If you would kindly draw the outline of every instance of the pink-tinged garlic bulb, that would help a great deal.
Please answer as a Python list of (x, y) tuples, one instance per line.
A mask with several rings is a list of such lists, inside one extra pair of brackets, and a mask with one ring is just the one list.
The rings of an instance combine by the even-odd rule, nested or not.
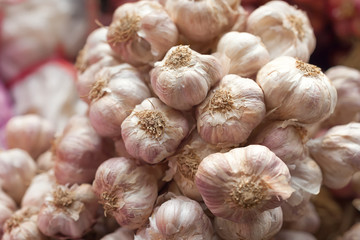
[(308, 141), (306, 145), (308, 146), (311, 155), (320, 167), (323, 174), (323, 183), (328, 187), (334, 189), (338, 189), (346, 186), (351, 180), (353, 174), (360, 170), (360, 123), (348, 123), (350, 124), (336, 126), (327, 131), (324, 136), (314, 139)]
[(49, 172), (45, 172), (37, 175), (33, 178), (30, 185), (27, 189), (22, 199), (21, 203), (21, 207), (36, 207), (40, 209), (41, 206), (44, 201), (47, 194), (51, 193), (51, 192), (56, 184), (54, 173), (51, 169)]
[(158, 190), (156, 177), (152, 173), (151, 168), (145, 165), (141, 166), (136, 165), (135, 161), (121, 157), (110, 159), (101, 164), (97, 170), (95, 179), (93, 183), (93, 188), (101, 203), (104, 208), (106, 215), (110, 215), (114, 217), (120, 225), (129, 229), (136, 229), (146, 223), (153, 209), (153, 206), (157, 197)]
[(32, 179), (36, 173), (36, 165), (34, 161), (28, 153), (23, 150), (19, 149), (11, 149), (6, 151), (0, 151), (0, 183), (5, 193), (7, 193), (15, 202), (19, 204), (24, 194)]
[(150, 222), (148, 227), (144, 229), (140, 229), (135, 236), (134, 240), (155, 240), (178, 239), (212, 239), (214, 232), (210, 219), (204, 212), (199, 203), (184, 196), (173, 196), (172, 198), (166, 201), (156, 208), (150, 218)]
[(97, 80), (90, 92), (90, 96), (91, 102), (89, 112), (89, 119), (96, 132), (102, 136), (111, 137), (119, 137), (121, 134), (121, 123), (131, 112), (136, 105), (140, 103), (146, 98), (151, 96), (150, 91), (147, 86), (142, 80), (139, 72), (135, 68), (128, 64), (121, 64), (116, 66), (103, 68), (96, 75)]
[(258, 8), (250, 14), (247, 20), (247, 32), (259, 36), (262, 40), (269, 52), (271, 59), (281, 56), (292, 56), (308, 63), (310, 56), (315, 49), (316, 41), (314, 33), (308, 17), (304, 11), (300, 10), (295, 7), (290, 5), (284, 1), (271, 1), (266, 4)]
[(22, 149), (26, 151), (35, 159), (42, 153), (49, 149), (52, 141), (54, 137), (55, 131), (54, 126), (47, 120), (37, 115), (29, 114), (30, 115), (17, 116), (10, 119), (7, 124), (5, 132), (6, 136), (6, 141), (8, 148), (17, 148)]
[(197, 42), (205, 42), (216, 37), (229, 30), (233, 26), (237, 19), (238, 15), (237, 6), (240, 2), (239, 0), (233, 1), (235, 3), (230, 3), (225, 0), (207, 0), (193, 1), (171, 0), (167, 0), (165, 4), (165, 8), (175, 23), (178, 28), (180, 33), (190, 40)]
[(205, 157), (199, 166), (195, 178), (195, 182), (202, 197), (209, 210), (216, 216), (224, 218), (231, 221), (238, 222), (245, 218), (254, 216), (260, 212), (280, 206), (283, 201), (289, 198), (294, 190), (289, 186), (290, 174), (287, 166), (272, 152), (266, 147), (259, 145), (251, 145), (241, 148), (236, 148), (225, 153), (215, 153)]
[(247, 239), (256, 240), (268, 240), (278, 232), (281, 228), (283, 222), (281, 209), (282, 208), (278, 207), (273, 209), (267, 210), (256, 215), (246, 217), (237, 222), (230, 221), (219, 217), (215, 217), (214, 223), (214, 227), (217, 233), (222, 239), (231, 240)]
[(249, 141), (252, 144), (257, 144), (265, 146), (269, 148), (273, 152), (284, 162), (288, 165), (293, 163), (297, 160), (301, 159), (305, 153), (305, 149), (304, 144), (307, 137), (307, 132), (305, 128), (291, 121), (277, 121), (273, 122), (269, 122), (261, 125), (256, 131)]
[(183, 138), (188, 134), (189, 126), (186, 118), (182, 113), (166, 105), (157, 98), (146, 98), (141, 104), (137, 105), (130, 115), (125, 119), (121, 125), (122, 132), (122, 136), (127, 152), (135, 158), (139, 158), (148, 163), (152, 164), (157, 163), (174, 154)]
[(355, 223), (349, 230), (345, 232), (341, 239), (342, 240), (355, 240), (360, 238), (360, 223)]
[(134, 240), (134, 233), (133, 231), (126, 228), (119, 228), (119, 229), (112, 233), (108, 234), (100, 239), (101, 240)]
[(274, 238), (274, 240), (311, 240), (316, 240), (315, 236), (314, 236), (311, 234), (306, 232), (289, 230), (281, 230)]
[(197, 171), (199, 165), (202, 159), (213, 153), (219, 152), (221, 149), (204, 141), (199, 135), (196, 130), (194, 130), (183, 145), (177, 150), (176, 154), (168, 158), (169, 164), (173, 168), (172, 170), (174, 173), (173, 178), (182, 193), (186, 196), (194, 200), (198, 201), (202, 201), (202, 198), (195, 184), (195, 175)]
[(249, 33), (232, 31), (225, 34), (221, 37), (217, 45), (217, 52), (224, 54), (230, 59), (230, 68), (229, 73), (239, 75), (243, 77), (253, 77), (257, 72), (260, 68), (270, 61), (270, 56), (268, 51), (262, 43), (260, 38), (256, 36)]
[(222, 66), (219, 60), (213, 56), (209, 55), (203, 55), (194, 51), (187, 46), (183, 46), (175, 46), (170, 49), (162, 61), (155, 64), (155, 68), (151, 72), (151, 85), (155, 94), (167, 105), (179, 110), (189, 110), (194, 106), (200, 103), (205, 99), (208, 92), (213, 85), (221, 79), (224, 73)]
[(354, 68), (343, 66), (336, 66), (328, 69), (325, 73), (327, 77), (331, 80), (337, 91), (338, 100), (333, 114), (327, 119), (325, 124), (328, 126), (332, 126), (346, 124), (352, 121), (356, 120), (356, 116), (360, 111), (360, 71)]
[(96, 218), (96, 212), (98, 208), (98, 200), (90, 184), (84, 184), (80, 185), (74, 185), (70, 188), (66, 186), (60, 185), (55, 186), (52, 192), (46, 197), (38, 214), (37, 225), (41, 232), (47, 236), (55, 238), (61, 237), (70, 238), (79, 238), (89, 231), (91, 227), (95, 222)]
[(114, 13), (112, 23), (110, 24), (107, 36), (107, 40), (112, 49), (116, 52), (123, 61), (136, 66), (148, 64), (152, 64), (156, 61), (161, 60), (165, 54), (171, 47), (175, 45), (178, 39), (178, 30), (168, 14), (162, 6), (155, 1), (140, 1), (119, 6)]
[(37, 172), (39, 173), (46, 172), (50, 170), (54, 167), (54, 160), (55, 160), (52, 155), (52, 151), (50, 149), (39, 156), (36, 161), (37, 167)]
[(39, 230), (37, 226), (38, 210), (35, 206), (34, 208), (30, 207), (25, 207), (17, 211), (5, 222), (4, 229), (4, 234), (1, 240), (16, 240), (20, 239), (33, 240), (44, 240), (49, 239), (42, 234)]
[(302, 231), (310, 233), (316, 233), (319, 229), (321, 222), (319, 215), (316, 210), (314, 205), (309, 201), (303, 210), (304, 210), (303, 216), (294, 220), (290, 222), (284, 223), (284, 229), (289, 229), (298, 231)]
[(257, 75), (256, 81), (263, 90), (265, 98), (265, 102), (270, 118), (278, 120), (287, 120), (292, 119), (302, 123), (314, 123), (323, 120), (332, 114), (335, 108), (337, 100), (337, 95), (336, 90), (329, 79), (322, 72), (320, 68), (289, 56), (282, 56), (271, 61), (261, 68)]
[(254, 128), (262, 121), (265, 116), (266, 111), (264, 101), (264, 96), (260, 87), (252, 80), (247, 78), (243, 78), (233, 73), (222, 78), (219, 85), (210, 92), (205, 100), (196, 108), (197, 128), (200, 135), (206, 142), (221, 146), (235, 146), (243, 142), (247, 139)]
[(54, 165), (54, 171), (56, 180), (59, 184), (90, 183), (94, 180), (95, 174), (98, 167), (101, 163), (112, 156), (113, 149), (112, 143), (106, 139), (101, 138), (95, 131), (91, 125), (88, 118), (84, 116), (73, 116), (69, 121), (61, 136), (58, 137), (55, 142), (52, 151), (53, 157), (55, 162)]

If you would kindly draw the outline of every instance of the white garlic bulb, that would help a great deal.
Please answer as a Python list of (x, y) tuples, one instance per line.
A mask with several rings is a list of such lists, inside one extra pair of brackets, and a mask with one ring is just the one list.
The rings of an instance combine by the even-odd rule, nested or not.
[(158, 193), (158, 189), (156, 177), (152, 173), (151, 168), (145, 165), (141, 166), (136, 165), (135, 161), (121, 157), (119, 158), (112, 158), (102, 163), (97, 170), (95, 179), (93, 183), (93, 188), (95, 192), (104, 208), (105, 214), (113, 216), (120, 225), (130, 229), (136, 229), (146, 223), (152, 211)]
[(261, 68), (257, 75), (256, 81), (263, 90), (265, 98), (265, 103), (267, 108), (269, 117), (278, 120), (287, 120), (292, 119), (302, 123), (314, 123), (323, 120), (332, 114), (335, 108), (337, 99), (337, 95), (335, 87), (331, 84), (330, 80), (322, 73), (321, 69), (313, 65), (301, 61), (292, 57), (286, 56), (281, 56), (271, 61)]
[(210, 55), (203, 55), (194, 51), (187, 46), (173, 46), (167, 53), (163, 60), (155, 64), (155, 68), (151, 72), (151, 85), (155, 94), (167, 105), (179, 110), (189, 110), (194, 106), (200, 103), (205, 99), (208, 92), (213, 85), (221, 79), (224, 73), (223, 72), (222, 66), (218, 59)]
[(252, 80), (247, 78), (243, 78), (234, 74), (229, 74), (222, 78), (218, 86), (213, 89), (208, 95), (206, 99), (196, 108), (197, 128), (200, 135), (206, 142), (221, 146), (235, 146), (243, 142), (247, 139), (254, 128), (262, 121), (265, 116), (265, 111), (264, 96), (260, 87)]
[(6, 136), (6, 141), (8, 148), (17, 148), (22, 149), (26, 151), (35, 159), (42, 153), (49, 149), (51, 145), (55, 133), (55, 129), (51, 122), (37, 115), (33, 114), (28, 114), (14, 117), (9, 120), (6, 126), (5, 132)]
[(218, 235), (222, 238), (228, 240), (250, 239), (253, 240), (268, 240), (278, 232), (281, 228), (283, 220), (282, 217), (282, 212), (280, 207), (272, 209), (262, 212), (255, 216), (249, 216), (242, 219), (238, 222), (233, 222), (219, 217), (215, 217), (214, 222), (214, 227)]
[(309, 140), (306, 144), (308, 147), (311, 155), (320, 167), (323, 173), (323, 184), (330, 188), (338, 189), (347, 185), (351, 180), (352, 176), (355, 172), (360, 170), (360, 123), (353, 122), (345, 125), (339, 125), (334, 127), (327, 131), (325, 135), (319, 138)]
[(270, 61), (270, 56), (268, 51), (262, 43), (260, 38), (256, 36), (249, 33), (232, 31), (225, 34), (221, 37), (217, 45), (217, 52), (224, 54), (230, 59), (230, 67), (229, 74), (235, 74), (239, 75), (243, 77), (253, 77), (257, 72), (260, 68)]
[(112, 67), (106, 67), (100, 70), (96, 75), (96, 81), (91, 90), (89, 95), (91, 100), (89, 111), (89, 119), (96, 132), (102, 136), (111, 137), (117, 137), (121, 135), (121, 123), (131, 112), (134, 107), (146, 98), (151, 96), (150, 92), (147, 86), (143, 81), (139, 72), (135, 68), (128, 64), (122, 64)]
[(123, 61), (136, 66), (152, 63), (161, 59), (170, 48), (176, 44), (178, 37), (178, 30), (168, 14), (162, 6), (155, 1), (146, 1), (142, 1), (124, 4), (117, 8), (114, 13), (112, 23), (110, 24), (107, 36), (107, 40), (112, 49), (114, 50)]
[(259, 145), (250, 145), (246, 147), (233, 149), (225, 153), (215, 153), (210, 155), (203, 159), (198, 168), (195, 178), (195, 182), (202, 197), (209, 210), (216, 216), (224, 218), (231, 221), (237, 222), (241, 221), (248, 216), (255, 216), (260, 212), (280, 206), (283, 201), (289, 198), (294, 190), (289, 186), (290, 174), (287, 166), (273, 153), (266, 147)]
[(234, 0), (232, 3), (226, 0), (207, 0), (193, 1), (171, 0), (167, 0), (165, 4), (165, 8), (175, 23), (178, 28), (180, 33), (190, 40), (197, 42), (203, 42), (214, 38), (228, 30), (233, 26), (238, 17), (237, 6), (240, 2), (240, 0)]
[(290, 56), (295, 57), (303, 61), (308, 62), (311, 54), (315, 49), (316, 41), (314, 33), (309, 20), (305, 12), (300, 10), (284, 1), (271, 1), (253, 11), (249, 16), (247, 20), (247, 32), (251, 33), (260, 37), (267, 48), (270, 54), (271, 59), (281, 56)]
[(157, 98), (146, 98), (141, 104), (137, 105), (129, 116), (122, 122), (121, 127), (122, 131), (121, 133), (127, 152), (135, 158), (139, 158), (148, 163), (157, 163), (174, 154), (182, 140), (188, 133), (189, 129), (189, 125), (184, 115), (180, 112), (166, 105)]

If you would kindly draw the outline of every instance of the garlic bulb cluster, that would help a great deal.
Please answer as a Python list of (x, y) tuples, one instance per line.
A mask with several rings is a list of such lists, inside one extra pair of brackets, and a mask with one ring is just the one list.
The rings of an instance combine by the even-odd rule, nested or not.
[(217, 233), (222, 239), (231, 240), (247, 239), (256, 240), (268, 240), (278, 232), (281, 228), (283, 220), (282, 217), (282, 212), (280, 207), (264, 211), (255, 216), (249, 216), (244, 218), (237, 222), (230, 221), (219, 217), (215, 217), (214, 222), (214, 227)]
[(89, 94), (91, 101), (89, 112), (89, 119), (96, 132), (102, 136), (111, 137), (116, 137), (121, 135), (121, 123), (131, 112), (134, 107), (146, 98), (150, 97), (150, 91), (147, 86), (143, 81), (139, 72), (135, 68), (128, 64), (121, 64), (116, 66), (103, 68), (96, 75), (96, 81)]
[(34, 161), (28, 153), (23, 150), (19, 149), (12, 149), (5, 151), (0, 151), (0, 184), (2, 188), (15, 202), (19, 204), (26, 190), (32, 179), (36, 173), (36, 165)]
[(139, 158), (148, 163), (157, 163), (172, 155), (175, 152), (183, 138), (188, 134), (189, 126), (186, 118), (182, 113), (166, 105), (157, 98), (146, 98), (141, 104), (137, 105), (129, 116), (122, 122), (121, 127), (122, 131), (121, 133), (127, 152), (135, 158)]
[(340, 125), (333, 127), (322, 137), (310, 140), (306, 144), (308, 147), (311, 155), (320, 167), (323, 173), (323, 184), (329, 188), (338, 189), (347, 185), (351, 180), (352, 176), (355, 172), (360, 170), (360, 123), (353, 122), (345, 125)]
[(325, 72), (326, 76), (330, 79), (337, 91), (338, 100), (333, 114), (327, 119), (325, 124), (328, 126), (332, 126), (346, 124), (352, 121), (356, 120), (356, 116), (360, 111), (360, 71), (354, 68), (343, 66), (336, 66), (330, 68)]
[(194, 51), (187, 46), (173, 46), (166, 54), (163, 60), (156, 63), (154, 68), (151, 72), (151, 85), (155, 94), (167, 105), (179, 110), (189, 110), (194, 106), (202, 102), (206, 97), (208, 92), (213, 85), (221, 79), (224, 74), (222, 66), (219, 60), (213, 56), (200, 54)]
[(166, 0), (164, 4), (166, 9), (178, 28), (180, 33), (190, 40), (196, 42), (205, 42), (218, 36), (231, 28), (237, 20), (239, 13), (236, 6), (240, 4), (240, 0), (235, 0), (230, 2), (226, 0), (208, 0), (192, 1), (170, 0)]
[(284, 1), (271, 1), (254, 10), (249, 16), (247, 20), (247, 32), (259, 36), (269, 52), (271, 59), (281, 56), (290, 56), (308, 62), (311, 54), (315, 50), (316, 41), (314, 33), (306, 13), (289, 4)]
[(217, 52), (224, 54), (231, 60), (230, 65), (229, 74), (235, 74), (239, 75), (243, 77), (253, 77), (257, 72), (260, 68), (270, 61), (270, 56), (268, 51), (261, 41), (259, 37), (246, 32), (239, 32), (233, 31), (225, 34), (221, 37), (217, 45)]
[(56, 180), (59, 184), (90, 183), (93, 181), (98, 166), (104, 161), (112, 156), (113, 148), (112, 143), (100, 137), (92, 127), (88, 118), (83, 116), (73, 116), (69, 121), (63, 133), (56, 140), (52, 149), (52, 153), (54, 160), (54, 169)]
[(5, 132), (6, 136), (6, 141), (8, 148), (17, 148), (22, 149), (26, 151), (35, 159), (42, 153), (49, 149), (55, 133), (55, 129), (51, 122), (37, 115), (31, 114), (28, 115), (16, 116), (10, 119), (7, 123)]
[(289, 56), (281, 56), (271, 61), (261, 68), (257, 74), (256, 81), (263, 90), (265, 98), (265, 103), (267, 108), (269, 117), (278, 120), (287, 120), (292, 119), (302, 123), (314, 123), (323, 120), (332, 114), (335, 108), (337, 100), (337, 93), (335, 88), (325, 74), (323, 74), (320, 68)]
[(36, 240), (45, 240), (48, 238), (40, 232), (37, 226), (38, 213), (38, 209), (35, 207), (25, 207), (17, 211), (5, 222), (4, 229), (4, 234), (1, 240), (13, 240), (17, 239)]
[(74, 238), (79, 238), (89, 231), (91, 227), (95, 222), (96, 216), (96, 212), (98, 208), (98, 200), (90, 184), (83, 184), (81, 185), (74, 185), (70, 188), (66, 186), (60, 185), (55, 186), (52, 192), (48, 195), (46, 197), (38, 214), (37, 224), (39, 229), (44, 235), (55, 238), (59, 237)]
[(141, 166), (136, 165), (135, 161), (121, 157), (110, 159), (101, 164), (97, 170), (95, 179), (93, 183), (93, 188), (101, 203), (105, 211), (105, 214), (113, 216), (120, 225), (130, 229), (136, 229), (146, 223), (152, 211), (158, 193), (157, 178), (151, 173), (151, 168), (145, 165)]
[(223, 77), (217, 86), (210, 92), (205, 100), (196, 108), (197, 128), (200, 135), (206, 142), (221, 146), (236, 146), (245, 141), (249, 136), (251, 132), (263, 119), (266, 111), (264, 101), (264, 96), (260, 87), (252, 80), (247, 78), (243, 78), (235, 74), (231, 74)]
[(199, 203), (184, 196), (175, 196), (160, 205), (159, 207), (155, 208), (153, 213), (149, 220), (150, 220), (149, 226), (144, 229), (140, 229), (135, 236), (134, 240), (155, 240), (178, 239), (212, 239), (214, 232), (210, 219), (205, 214)]
[(205, 203), (209, 209), (214, 215), (231, 221), (238, 222), (250, 216), (255, 216), (260, 212), (280, 206), (284, 200), (288, 199), (294, 191), (289, 184), (290, 178), (290, 174), (287, 166), (272, 152), (266, 147), (259, 145), (250, 145), (246, 147), (233, 149), (225, 153), (215, 153), (205, 157), (199, 166), (195, 178), (195, 182), (200, 193)]
[(109, 27), (107, 35), (107, 40), (112, 49), (114, 50), (123, 61), (135, 66), (147, 64), (151, 64), (161, 59), (170, 48), (175, 45), (178, 39), (178, 31), (174, 23), (161, 4), (155, 1), (144, 1), (146, 0), (132, 3), (128, 3), (118, 7), (114, 13), (112, 22)]

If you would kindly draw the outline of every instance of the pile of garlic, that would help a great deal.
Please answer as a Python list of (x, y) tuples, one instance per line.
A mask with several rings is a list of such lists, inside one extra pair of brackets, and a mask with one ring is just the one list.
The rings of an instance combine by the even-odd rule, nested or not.
[[(306, 13), (282, 1), (271, 1), (250, 13), (241, 7), (240, 0), (206, 0), (192, 1), (170, 0), (143, 0), (119, 6), (109, 27), (100, 28), (91, 33), (77, 59), (78, 77), (76, 84), (80, 96), (89, 105), (85, 116), (72, 116), (63, 132), (55, 135), (49, 123), (33, 116), (20, 116), (10, 121), (7, 127), (7, 139), (10, 149), (0, 152), (0, 178), (1, 187), (8, 205), (2, 210), (7, 219), (0, 219), (0, 233), (4, 232), (4, 239), (44, 239), (55, 238), (78, 239), (205, 239), (245, 239), (258, 240), (305, 239), (313, 240), (321, 222), (310, 198), (318, 194), (323, 184), (330, 188), (340, 188), (351, 182), (351, 176), (360, 170), (360, 71), (324, 72), (320, 68), (307, 62), (315, 47), (315, 38)], [(332, 128), (319, 138), (314, 137), (320, 130), (329, 127), (330, 122)], [(354, 97), (348, 97), (350, 91)]]

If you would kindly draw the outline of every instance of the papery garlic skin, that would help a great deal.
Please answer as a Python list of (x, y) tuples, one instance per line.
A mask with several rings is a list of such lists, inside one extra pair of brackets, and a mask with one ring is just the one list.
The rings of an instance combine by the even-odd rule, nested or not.
[(231, 3), (225, 0), (209, 0), (191, 1), (171, 0), (167, 0), (165, 4), (165, 8), (175, 23), (178, 28), (180, 33), (190, 40), (197, 42), (203, 42), (212, 39), (229, 30), (234, 24), (238, 16), (237, 5), (239, 5), (240, 1), (236, 0)]
[(183, 138), (188, 134), (189, 126), (186, 118), (182, 113), (167, 106), (157, 98), (146, 98), (141, 104), (137, 105), (129, 116), (121, 123), (122, 136), (127, 152), (136, 158), (140, 158), (146, 162), (152, 164), (157, 163), (172, 155), (176, 150)]
[(112, 49), (114, 50), (123, 61), (135, 66), (147, 64), (151, 64), (161, 59), (170, 48), (176, 44), (178, 37), (178, 30), (168, 14), (162, 6), (155, 1), (140, 1), (122, 5), (115, 10), (112, 22), (109, 27), (107, 35), (107, 40)]
[(36, 173), (36, 165), (34, 161), (28, 153), (23, 150), (19, 149), (12, 149), (0, 152), (0, 184), (5, 192), (17, 203), (19, 204), (26, 190), (32, 179)]
[(112, 142), (100, 137), (92, 127), (88, 118), (84, 116), (78, 116), (74, 115), (69, 121), (63, 133), (56, 140), (53, 147), (52, 152), (54, 160), (54, 171), (57, 182), (61, 184), (87, 183), (91, 183), (94, 179), (97, 168), (101, 163), (112, 156)]
[(124, 228), (119, 228), (119, 229), (112, 233), (108, 234), (100, 239), (101, 240), (134, 240), (134, 232), (131, 230)]
[(239, 222), (233, 222), (219, 217), (215, 217), (214, 223), (214, 227), (218, 235), (222, 238), (228, 240), (250, 239), (253, 240), (268, 240), (278, 232), (281, 228), (283, 220), (282, 217), (282, 212), (280, 207), (278, 207), (273, 209), (267, 210), (256, 215), (247, 217), (243, 219)]
[(33, 240), (45, 240), (48, 238), (42, 234), (39, 230), (37, 226), (38, 212), (38, 208), (26, 207), (20, 209), (13, 214), (5, 223), (4, 228), (4, 234), (1, 240), (16, 240), (20, 239)]
[(96, 212), (98, 208), (98, 200), (90, 185), (88, 184), (83, 184), (81, 185), (74, 185), (70, 188), (62, 185), (55, 186), (53, 190), (45, 199), (44, 203), (43, 203), (38, 215), (37, 224), (40, 231), (45, 235), (51, 237), (56, 237), (79, 238), (89, 231), (91, 227), (95, 222), (96, 218)]
[(315, 36), (309, 20), (305, 12), (296, 8), (296, 7), (290, 5), (284, 1), (271, 1), (253, 11), (249, 16), (247, 20), (247, 27), (246, 31), (252, 34), (259, 36), (269, 52), (271, 59), (281, 56), (291, 56), (307, 62), (315, 48), (316, 42)]
[(264, 101), (264, 96), (262, 90), (252, 79), (244, 78), (234, 74), (230, 74), (223, 77), (217, 86), (209, 93), (207, 97), (196, 109), (197, 129), (201, 137), (207, 142), (215, 145), (224, 146), (235, 146), (243, 142), (247, 139), (254, 128), (262, 121), (265, 116), (266, 111)]
[(153, 209), (153, 206), (157, 197), (158, 190), (156, 177), (153, 175), (149, 166), (137, 166), (134, 160), (121, 157), (110, 159), (101, 164), (97, 170), (95, 179), (93, 183), (93, 188), (105, 210), (105, 214), (113, 216), (120, 225), (129, 229), (136, 229), (143, 225), (148, 219)]
[(345, 125), (339, 125), (329, 129), (323, 137), (310, 140), (306, 143), (309, 149), (310, 154), (320, 167), (323, 174), (323, 184), (328, 187), (334, 189), (338, 189), (347, 185), (351, 180), (352, 176), (355, 172), (360, 170), (360, 123), (353, 122)]
[(195, 178), (195, 182), (202, 197), (209, 210), (216, 216), (221, 217), (234, 222), (239, 222), (248, 216), (255, 216), (260, 212), (280, 206), (283, 201), (289, 198), (294, 190), (289, 186), (290, 176), (288, 168), (277, 156), (266, 147), (259, 145), (250, 145), (246, 147), (233, 149), (225, 153), (215, 153), (210, 155), (203, 159), (198, 168)]
[(8, 148), (17, 148), (22, 149), (26, 151), (35, 159), (42, 153), (49, 149), (55, 133), (55, 129), (53, 125), (47, 120), (37, 115), (33, 114), (29, 114), (27, 115), (17, 116), (10, 119), (7, 123), (5, 132), (6, 136), (6, 141)]
[(224, 54), (230, 58), (230, 67), (229, 74), (236, 74), (243, 77), (251, 77), (255, 75), (260, 68), (270, 61), (270, 56), (268, 51), (262, 43), (260, 38), (256, 36), (249, 33), (232, 31), (225, 34), (221, 37), (217, 45), (217, 52)]
[(212, 55), (203, 55), (192, 50), (187, 46), (180, 46), (173, 46), (166, 54), (163, 60), (156, 63), (154, 68), (151, 72), (151, 85), (155, 94), (166, 104), (169, 106), (179, 110), (189, 110), (194, 106), (200, 103), (205, 99), (208, 92), (213, 85), (221, 79), (224, 73), (220, 61)]
[(121, 134), (121, 123), (131, 112), (134, 107), (146, 98), (150, 97), (151, 93), (146, 84), (142, 81), (140, 73), (135, 68), (128, 64), (121, 64), (113, 67), (107, 67), (98, 72), (96, 76), (97, 81), (93, 86), (90, 92), (90, 96), (91, 102), (89, 112), (89, 118), (92, 125), (99, 135), (107, 137), (119, 137)]
[(268, 114), (271, 119), (278, 120), (287, 120), (292, 119), (301, 123), (314, 123), (323, 120), (332, 114), (335, 108), (337, 100), (337, 95), (335, 87), (331, 83), (329, 79), (322, 73), (321, 69), (313, 65), (309, 64), (288, 56), (281, 56), (271, 61), (261, 68), (257, 74), (256, 81), (262, 89), (264, 93), (266, 107), (269, 112)]

